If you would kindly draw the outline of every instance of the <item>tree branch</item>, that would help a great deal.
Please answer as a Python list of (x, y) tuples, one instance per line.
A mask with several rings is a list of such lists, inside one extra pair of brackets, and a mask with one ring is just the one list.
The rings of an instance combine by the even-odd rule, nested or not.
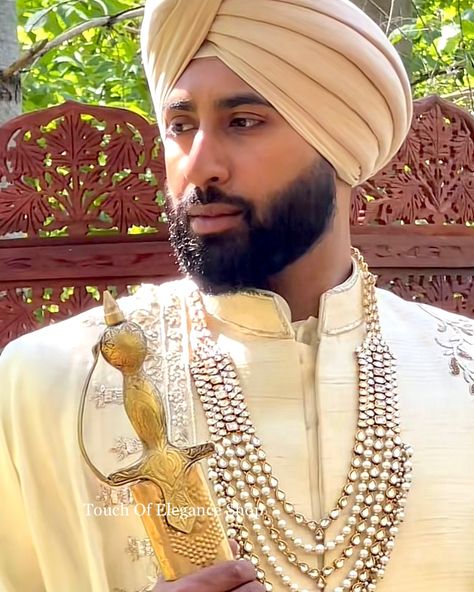
[(411, 83), (412, 89), (419, 84), (427, 81), (427, 80), (436, 78), (443, 75), (453, 75), (461, 70), (465, 69), (465, 62), (458, 62), (444, 68), (438, 67), (434, 68), (431, 72), (420, 75), (417, 79), (413, 80)]
[(42, 41), (33, 46), (27, 51), (20, 56), (14, 63), (4, 69), (0, 69), (0, 80), (5, 82), (12, 78), (15, 74), (21, 70), (34, 60), (36, 55), (43, 50), (43, 49), (47, 44), (47, 40), (42, 40)]
[(387, 36), (389, 35), (392, 22), (395, 4), (395, 0), (391, 0), (390, 13), (389, 11), (388, 21), (387, 23), (385, 32)]
[(371, 5), (378, 10), (381, 14), (387, 18), (389, 18), (389, 14), (376, 3), (375, 0), (368, 0)]
[(441, 97), (447, 100), (454, 101), (458, 99), (469, 98), (469, 99), (474, 98), (473, 96), (472, 98), (472, 91), (468, 88), (466, 89), (457, 91), (452, 93), (446, 94), (441, 95)]
[(80, 35), (84, 32), (90, 29), (102, 27), (111, 27), (120, 22), (141, 17), (144, 11), (143, 6), (138, 8), (128, 9), (120, 13), (113, 15), (98, 17), (71, 28), (50, 41), (44, 40), (34, 45), (17, 60), (9, 66), (0, 71), (0, 78), (6, 80), (10, 78), (27, 66), (34, 64), (40, 58), (51, 50), (63, 44)]

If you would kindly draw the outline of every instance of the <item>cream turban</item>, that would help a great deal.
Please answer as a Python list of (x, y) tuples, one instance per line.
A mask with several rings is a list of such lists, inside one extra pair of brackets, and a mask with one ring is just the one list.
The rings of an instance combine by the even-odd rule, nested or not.
[(353, 186), (366, 180), (391, 160), (405, 139), (411, 124), (412, 104), (409, 80), (399, 56), (384, 34), (372, 20), (348, 0), (147, 0), (142, 33), (142, 48), (145, 68), (159, 120), (163, 105), (175, 84), (192, 59), (199, 57), (217, 57), (260, 94), (265, 97), (298, 133), (334, 166), (340, 178)]

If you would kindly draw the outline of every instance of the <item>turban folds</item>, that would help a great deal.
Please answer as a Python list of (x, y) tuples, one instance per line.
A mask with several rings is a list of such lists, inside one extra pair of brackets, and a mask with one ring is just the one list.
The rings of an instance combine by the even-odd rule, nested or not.
[(142, 49), (145, 69), (152, 93), (162, 133), (161, 110), (179, 77), (194, 58), (217, 57), (268, 101), (301, 136), (332, 164), (340, 178), (353, 186), (361, 183), (386, 165), (398, 151), (410, 128), (412, 113), (412, 103), (409, 80), (398, 54), (381, 30), (372, 20), (348, 0), (147, 0), (142, 31)]

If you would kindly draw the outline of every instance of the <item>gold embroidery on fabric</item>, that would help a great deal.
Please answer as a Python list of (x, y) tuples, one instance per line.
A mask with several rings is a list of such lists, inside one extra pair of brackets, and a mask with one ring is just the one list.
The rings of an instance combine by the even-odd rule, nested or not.
[(189, 415), (192, 407), (189, 403), (187, 394), (191, 392), (187, 377), (184, 356), (185, 351), (183, 345), (184, 340), (182, 322), (183, 317), (182, 302), (177, 295), (172, 295), (170, 305), (165, 308), (164, 315), (165, 334), (167, 341), (167, 396), (171, 422), (171, 435), (176, 445), (183, 446), (190, 445), (193, 438), (188, 431), (193, 426), (193, 418)]
[(98, 311), (96, 310), (91, 311), (90, 314), (85, 317), (82, 322), (85, 326), (90, 327), (100, 327), (105, 326), (102, 309), (101, 307)]
[(474, 325), (469, 319), (459, 318), (455, 320), (450, 320), (442, 319), (423, 306), (421, 304), (420, 307), (438, 321), (437, 332), (442, 335), (434, 340), (444, 349), (444, 355), (449, 358), (449, 368), (452, 375), (457, 376), (462, 375), (469, 386), (470, 394), (474, 396)]
[(143, 539), (139, 539), (135, 537), (129, 536), (127, 545), (126, 552), (131, 555), (133, 561), (136, 561), (142, 558), (149, 557), (154, 557), (154, 552), (150, 540), (147, 538)]
[(146, 291), (147, 301), (144, 307), (137, 310), (131, 315), (131, 320), (139, 324), (145, 333), (147, 340), (148, 351), (144, 367), (153, 380), (156, 387), (161, 394), (166, 395), (163, 391), (163, 362), (161, 321), (161, 312), (159, 291), (151, 287), (146, 287), (141, 294), (143, 296)]
[(110, 449), (110, 453), (111, 452), (117, 455), (117, 460), (121, 461), (131, 455), (141, 452), (143, 448), (141, 441), (137, 438), (123, 437), (119, 437), (115, 439), (115, 446)]
[(185, 280), (180, 280), (176, 282), (168, 283), (165, 288), (147, 287), (147, 298), (150, 304), (132, 314), (132, 320), (138, 323), (144, 331), (148, 341), (148, 354), (145, 364), (146, 370), (163, 396), (170, 422), (170, 436), (173, 442), (178, 445), (189, 445), (193, 443), (193, 410), (191, 400), (190, 378), (186, 370), (187, 346), (183, 324), (186, 318), (183, 301), (178, 294), (190, 288)]
[(115, 387), (107, 386), (103, 384), (96, 384), (93, 388), (93, 392), (90, 397), (90, 400), (95, 402), (96, 408), (100, 409), (110, 404), (121, 405), (123, 404), (123, 393), (121, 387)]
[[(151, 583), (147, 584), (143, 587), (139, 589), (134, 591), (135, 592), (153, 592), (154, 588), (155, 587), (157, 582), (156, 583), (156, 580)], [(128, 592), (128, 591), (122, 588), (113, 588), (113, 592)]]
[(323, 334), (330, 336), (335, 336), (356, 329), (364, 323), (364, 319), (360, 318), (348, 324), (343, 326), (336, 329), (324, 329)]
[(134, 503), (133, 497), (130, 488), (127, 486), (117, 488), (113, 488), (101, 483), (99, 491), (95, 499), (105, 507), (108, 507), (120, 505), (130, 505)]

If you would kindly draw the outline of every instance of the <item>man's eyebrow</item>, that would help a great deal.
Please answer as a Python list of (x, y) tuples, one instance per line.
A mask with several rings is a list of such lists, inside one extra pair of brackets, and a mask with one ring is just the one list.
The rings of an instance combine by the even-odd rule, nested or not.
[(178, 99), (170, 101), (163, 106), (163, 111), (187, 111), (187, 112), (195, 110), (195, 106), (193, 101), (189, 99)]
[[(260, 95), (252, 92), (246, 92), (237, 94), (219, 99), (215, 101), (215, 107), (219, 110), (231, 109), (245, 105), (258, 105), (273, 108), (269, 102)], [(162, 111), (177, 111), (190, 112), (195, 111), (196, 107), (195, 103), (190, 99), (177, 99), (167, 102), (164, 106)]]
[(257, 105), (269, 107), (273, 107), (270, 103), (260, 95), (252, 92), (245, 93), (241, 93), (217, 100), (215, 104), (217, 108), (222, 110), (235, 108), (244, 105)]

